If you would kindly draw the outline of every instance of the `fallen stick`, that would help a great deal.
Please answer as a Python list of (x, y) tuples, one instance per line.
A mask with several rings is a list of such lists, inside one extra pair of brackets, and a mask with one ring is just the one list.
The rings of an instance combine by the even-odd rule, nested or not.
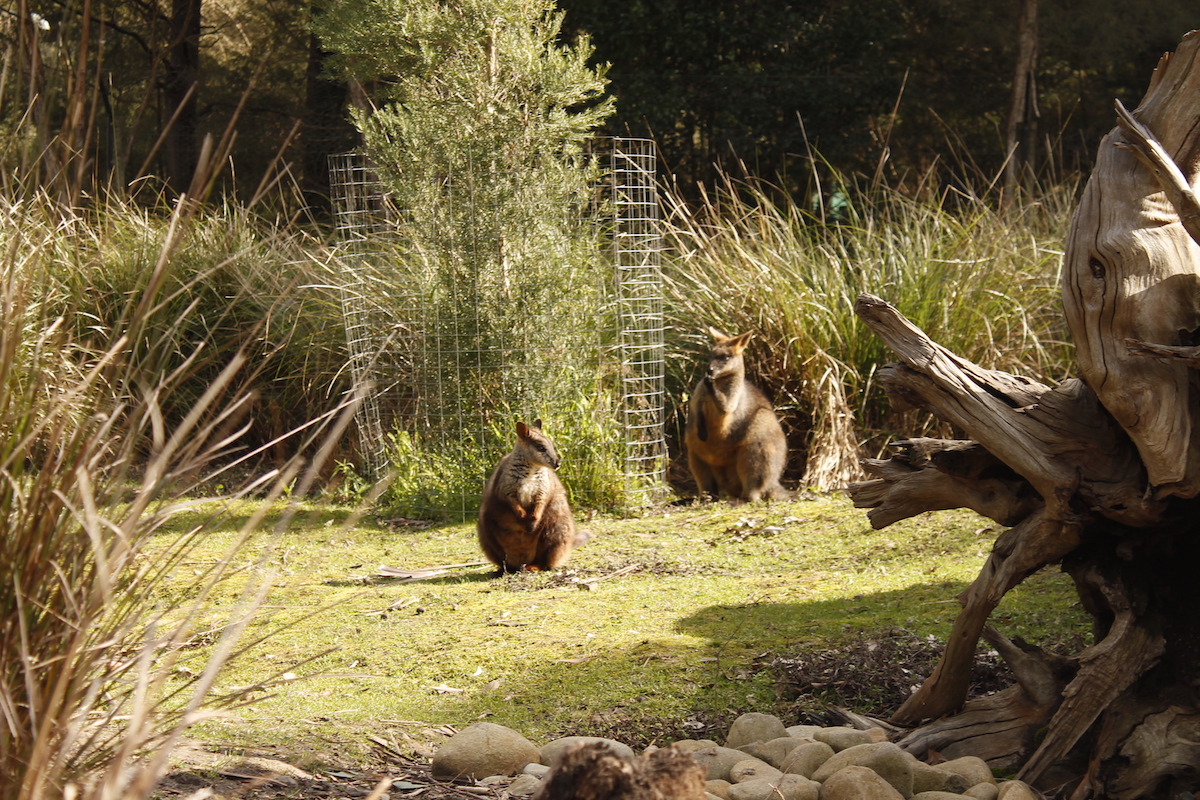
[(424, 580), (444, 575), (454, 570), (487, 566), (491, 562), (483, 561), (455, 564), (441, 565), (413, 570), (407, 570), (385, 565), (381, 565), (375, 572), (375, 576), (398, 579), (400, 583)]
[(640, 569), (642, 565), (638, 564), (630, 564), (610, 574), (581, 580), (577, 582), (581, 587), (586, 586), (591, 589), (595, 583), (612, 578), (627, 574), (636, 570)]

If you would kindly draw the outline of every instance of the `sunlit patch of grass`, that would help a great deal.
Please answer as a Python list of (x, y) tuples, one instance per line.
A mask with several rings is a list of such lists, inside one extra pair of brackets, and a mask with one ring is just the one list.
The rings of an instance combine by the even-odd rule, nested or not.
[[(565, 733), (622, 732), (626, 737), (687, 735), (688, 727), (750, 709), (789, 713), (791, 701), (777, 696), (768, 656), (800, 648), (820, 648), (889, 628), (945, 638), (959, 607), (954, 597), (976, 576), (998, 531), (969, 512), (941, 512), (874, 531), (844, 497), (833, 495), (787, 503), (732, 507), (723, 503), (682, 506), (627, 519), (596, 518), (584, 523), (597, 534), (561, 571), (496, 578), (489, 567), (467, 567), (428, 581), (409, 583), (371, 577), (380, 564), (408, 568), (469, 562), (481, 559), (470, 524), (391, 531), (366, 519), (346, 529), (338, 522), (348, 511), (314, 505), (305, 521), (282, 534), (273, 558), (280, 577), (266, 603), (272, 618), (256, 624), (257, 631), (295, 623), (269, 639), (226, 677), (235, 684), (253, 685), (261, 673), (316, 657), (249, 712), (206, 724), (199, 731), (210, 740), (321, 752), (331, 760), (369, 748), (368, 734), (385, 735), (421, 754), (441, 741), (436, 727), (487, 720), (515, 727), (537, 742)], [(1050, 571), (1034, 577), (1035, 591), (1012, 593), (998, 611), (1000, 628), (1035, 641), (1080, 629), (1085, 623), (1066, 577)], [(210, 537), (210, 546), (220, 548), (223, 533)]]

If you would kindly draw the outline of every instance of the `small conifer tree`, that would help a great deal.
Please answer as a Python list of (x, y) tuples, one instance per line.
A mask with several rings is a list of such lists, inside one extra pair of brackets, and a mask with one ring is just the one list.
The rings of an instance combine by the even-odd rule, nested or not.
[[(561, 42), (562, 15), (551, 0), (332, 0), (314, 24), (335, 65), (369, 88), (370, 103), (352, 111), (369, 155), (401, 211), (400, 258), (392, 278), (400, 302), (419, 305), (419, 312), (404, 314), (405, 340), (418, 350), (410, 360), (419, 438), (440, 440), (413, 458), (411, 437), (402, 440), (406, 463), (437, 464), (438, 480), (445, 482), (456, 459), (464, 493), (478, 496), (481, 463), (463, 463), (468, 452), (485, 463), (510, 445), (513, 417), (544, 416), (562, 434), (576, 408), (596, 406), (579, 398), (597, 390), (598, 324), (606, 282), (600, 272), (599, 227), (589, 209), (598, 170), (587, 149), (588, 142), (613, 109), (613, 100), (604, 96), (606, 69), (588, 66), (593, 47), (585, 37), (572, 44)], [(427, 493), (430, 480), (414, 480)]]

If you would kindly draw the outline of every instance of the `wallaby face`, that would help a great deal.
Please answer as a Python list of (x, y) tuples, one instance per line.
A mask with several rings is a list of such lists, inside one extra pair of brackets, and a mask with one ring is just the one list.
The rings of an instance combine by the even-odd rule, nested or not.
[(518, 436), (517, 446), (513, 450), (527, 463), (543, 465), (556, 470), (560, 466), (561, 460), (551, 439), (542, 432), (542, 420), (536, 419), (531, 427), (522, 421), (517, 421), (516, 428)]
[(715, 328), (709, 328), (713, 341), (709, 362), (704, 378), (705, 385), (711, 390), (718, 405), (725, 411), (730, 411), (737, 405), (739, 392), (745, 373), (744, 351), (752, 333), (747, 333), (731, 338)]

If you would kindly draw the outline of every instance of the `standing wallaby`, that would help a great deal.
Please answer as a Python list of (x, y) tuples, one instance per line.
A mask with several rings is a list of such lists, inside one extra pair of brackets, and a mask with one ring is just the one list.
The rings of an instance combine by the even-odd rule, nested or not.
[(572, 549), (587, 540), (587, 534), (577, 535), (565, 488), (555, 472), (561, 461), (553, 443), (541, 430), (542, 424), (539, 418), (531, 427), (520, 421), (516, 423), (517, 441), (513, 450), (502, 458), (485, 486), (477, 526), (479, 542), (486, 556), (504, 572), (552, 570), (566, 562)]
[(685, 436), (689, 466), (702, 495), (724, 495), (733, 500), (790, 499), (794, 495), (782, 487), (779, 482), (787, 460), (787, 441), (770, 403), (760, 390), (745, 379), (744, 349), (752, 333), (731, 337), (713, 328), (709, 328), (713, 341), (707, 373), (697, 384), (691, 398)]

